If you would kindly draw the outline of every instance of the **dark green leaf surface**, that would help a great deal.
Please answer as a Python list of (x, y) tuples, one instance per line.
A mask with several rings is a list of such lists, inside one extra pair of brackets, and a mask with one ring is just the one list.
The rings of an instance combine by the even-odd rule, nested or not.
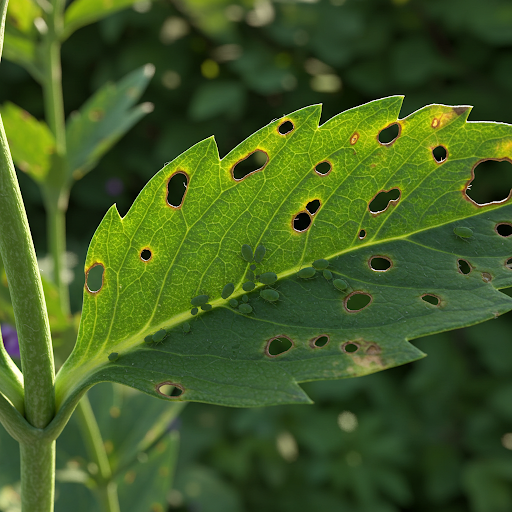
[[(201, 401), (236, 406), (251, 406), (310, 401), (298, 382), (359, 376), (409, 362), (424, 355), (406, 340), (483, 321), (512, 309), (512, 299), (497, 290), (512, 285), (512, 273), (505, 262), (512, 256), (512, 241), (495, 232), (497, 223), (512, 221), (512, 205), (493, 203), (481, 208), (464, 196), (475, 165), (481, 160), (510, 158), (512, 150), (512, 127), (499, 123), (466, 123), (469, 107), (428, 106), (401, 120), (399, 137), (386, 146), (378, 141), (379, 132), (397, 121), (403, 97), (390, 97), (347, 111), (319, 126), (321, 107), (315, 104), (267, 125), (220, 160), (213, 138), (201, 142), (166, 166), (147, 184), (124, 219), (112, 206), (94, 235), (87, 255), (86, 271), (98, 264), (105, 268), (102, 288), (96, 294), (85, 290), (82, 320), (76, 348), (57, 378), (57, 399), (59, 407), (82, 388), (104, 380), (114, 380), (160, 397), (159, 386), (168, 382), (184, 389), (181, 396), (169, 399)], [(252, 313), (245, 315), (220, 296), (226, 283), (235, 283), (234, 299), (241, 299), (251, 263), (241, 258), (241, 245), (266, 246), (266, 254), (254, 273), (275, 272), (280, 300), (272, 304), (259, 297), (263, 284), (248, 294)], [(256, 150), (267, 152), (270, 161), (263, 169), (237, 181), (232, 178), (232, 166)], [(322, 258), (328, 260), (333, 278), (345, 281), (348, 289), (341, 291), (318, 272), (310, 279), (300, 279), (296, 272)], [(181, 208), (172, 208), (167, 202), (167, 182), (178, 171), (190, 176)], [(399, 188), (401, 196), (380, 213), (371, 213), (368, 206), (379, 192)], [(308, 230), (297, 232), (293, 220), (313, 200), (321, 202)], [(274, 337), (288, 337), (294, 345), (288, 352), (276, 356), (266, 349)], [(206, 293), (214, 310), (190, 314), (191, 298)], [(170, 333), (162, 343), (146, 344), (143, 338), (165, 327)], [(371, 297), (371, 302), (359, 312), (349, 299), (355, 293)], [(371, 270), (372, 257), (387, 258), (392, 266), (386, 271)], [(448, 151), (448, 159), (438, 164), (431, 151), (441, 143)], [(326, 174), (315, 173), (315, 166), (328, 159), (333, 170)], [(453, 232), (460, 227), (470, 227), (474, 236), (464, 239)], [(458, 271), (458, 259), (466, 259), (472, 271), (466, 275)], [(293, 130), (283, 136), (279, 129), (285, 121), (293, 122)], [(316, 348), (313, 341), (322, 335), (329, 342)], [(437, 296), (437, 306), (423, 300), (425, 295)], [(119, 352), (118, 361), (108, 362), (108, 353)], [(192, 326), (187, 334), (181, 326), (185, 321)], [(141, 257), (144, 250), (152, 251), (150, 259)]]
[(10, 102), (6, 102), (0, 110), (4, 124), (13, 160), (17, 167), (28, 174), (35, 180), (39, 182), (44, 182), (50, 168), (52, 155), (55, 151), (55, 139), (48, 126), (44, 121), (39, 121), (26, 111)]
[(92, 169), (103, 155), (139, 120), (153, 109), (152, 104), (146, 103), (133, 107), (141, 96), (154, 73), (154, 65), (148, 64), (130, 73), (116, 84), (108, 83), (83, 105), (80, 111), (72, 114), (67, 124), (68, 158), (68, 170), (70, 178), (79, 179)]

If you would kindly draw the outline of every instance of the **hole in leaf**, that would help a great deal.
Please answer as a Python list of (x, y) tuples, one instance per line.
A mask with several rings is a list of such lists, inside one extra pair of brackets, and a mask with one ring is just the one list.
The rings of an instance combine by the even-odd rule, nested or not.
[(321, 335), (311, 340), (310, 344), (312, 348), (320, 348), (326, 346), (329, 342), (329, 336), (325, 335)]
[(246, 157), (240, 160), (233, 166), (232, 171), (233, 178), (238, 181), (239, 181), (251, 174), (264, 169), (268, 162), (269, 158), (267, 153), (261, 150), (255, 150)]
[(358, 344), (354, 342), (345, 342), (341, 347), (343, 352), (348, 353), (354, 353), (358, 351), (360, 347), (359, 344)]
[(98, 293), (102, 289), (103, 283), (104, 266), (100, 263), (96, 263), (87, 270), (85, 279), (86, 285), (87, 290), (91, 293)]
[(167, 202), (171, 207), (176, 208), (181, 208), (185, 194), (187, 190), (188, 180), (188, 176), (183, 172), (179, 171), (172, 175), (168, 182), (167, 188), (168, 190), (167, 198)]
[(322, 161), (315, 166), (315, 172), (320, 175), (324, 176), (330, 173), (332, 169), (332, 166), (330, 162), (326, 161)]
[(294, 130), (294, 126), (292, 122), (288, 120), (279, 125), (278, 130), (279, 134), (284, 135), (286, 135), (290, 133)]
[(162, 383), (161, 383), (156, 386), (156, 391), (161, 395), (167, 398), (176, 398), (181, 396), (184, 392), (184, 388), (179, 384), (167, 381)]
[(503, 237), (510, 237), (512, 234), (512, 224), (508, 223), (500, 223), (495, 226), (495, 229), (496, 233)]
[(314, 200), (309, 202), (306, 206), (307, 211), (312, 215), (314, 215), (318, 210), (320, 206), (320, 201), (317, 199)]
[(507, 268), (512, 270), (512, 258), (510, 258), (506, 261), (505, 265)]
[(392, 265), (392, 261), (389, 258), (380, 256), (377, 256), (370, 258), (369, 262), (368, 262), (371, 269), (378, 272), (384, 272), (390, 269)]
[(400, 133), (400, 125), (397, 123), (393, 123), (379, 132), (378, 141), (383, 145), (391, 145), (398, 137)]
[(440, 304), (440, 299), (436, 295), (430, 294), (425, 294), (421, 296), (421, 298), (422, 300), (432, 305), (437, 306)]
[(486, 272), (484, 272), (481, 274), (482, 280), (486, 283), (488, 283), (492, 281), (492, 277), (490, 273)]
[(434, 159), (437, 163), (441, 163), (445, 161), (447, 157), (447, 151), (445, 147), (443, 146), (437, 146), (432, 150), (432, 154)]
[(469, 183), (465, 191), (466, 196), (478, 205), (484, 205), (495, 202), (501, 202), (506, 200), (510, 195), (512, 187), (512, 170), (511, 163), (507, 160), (485, 160), (478, 163), (473, 170), (473, 178)]
[(360, 231), (358, 235), (358, 238), (361, 240), (365, 238), (367, 234), (365, 230), (364, 229), (360, 230)]
[(141, 260), (145, 262), (149, 261), (152, 257), (152, 252), (148, 249), (146, 248), (141, 251), (140, 256)]
[(463, 259), (458, 259), (457, 261), (458, 267), (458, 271), (462, 274), (466, 275), (469, 274), (472, 270), (472, 268), (468, 261), (467, 261)]
[(394, 188), (387, 191), (382, 191), (377, 194), (369, 203), (369, 211), (375, 215), (384, 212), (389, 206), (392, 202), (394, 206), (399, 202), (401, 193), (400, 189)]
[(344, 303), (345, 308), (349, 313), (358, 312), (362, 310), (368, 306), (372, 301), (372, 297), (370, 294), (363, 292), (353, 292), (345, 298)]
[(351, 136), (350, 140), (350, 144), (352, 145), (355, 145), (359, 138), (359, 134), (356, 132)]
[(292, 340), (285, 336), (279, 336), (272, 339), (268, 341), (266, 348), (266, 354), (271, 357), (275, 357), (284, 353), (290, 350), (293, 346)]
[(310, 216), (307, 212), (301, 212), (294, 218), (293, 223), (293, 227), (295, 231), (302, 232), (306, 231), (310, 226), (312, 221), (311, 217)]

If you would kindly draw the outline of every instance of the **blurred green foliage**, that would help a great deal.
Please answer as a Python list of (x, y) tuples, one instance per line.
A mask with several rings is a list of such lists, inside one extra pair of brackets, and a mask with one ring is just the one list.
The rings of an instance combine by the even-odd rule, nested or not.
[[(470, 119), (512, 122), (512, 6), (508, 0), (322, 0), (315, 2), (255, 0), (141, 0), (132, 7), (74, 32), (63, 46), (63, 75), (66, 112), (68, 116), (109, 80), (114, 82), (151, 61), (157, 71), (142, 99), (154, 103), (155, 111), (143, 119), (102, 158), (97, 168), (77, 182), (72, 191), (68, 219), (68, 248), (77, 254), (82, 268), (89, 239), (109, 206), (115, 201), (123, 215), (145, 183), (163, 164), (203, 138), (215, 133), (221, 156), (270, 120), (309, 104), (323, 102), (323, 119), (369, 100), (392, 94), (406, 94), (402, 117), (427, 103), (474, 104)], [(507, 512), (512, 510), (512, 354), (509, 315), (486, 324), (416, 342), (430, 357), (412, 365), (357, 379), (306, 385), (317, 405), (241, 410), (191, 404), (182, 415), (180, 457), (174, 490), (168, 494), (170, 510), (200, 512), (323, 510), (350, 512), (435, 511), (444, 512)], [(7, 51), (2, 62), (0, 104), (10, 101), (42, 120), (43, 108), (39, 86), (26, 70), (10, 62)], [(31, 178), (20, 171), (20, 180), (39, 257), (47, 253), (43, 201)], [(485, 192), (494, 201), (497, 187), (506, 185), (505, 196), (511, 186), (509, 165), (492, 175)], [(79, 311), (84, 277), (78, 270), (71, 288), (72, 309)], [(10, 34), (38, 37), (36, 29), (22, 25)], [(0, 461), (5, 461), (12, 449), (2, 444)], [(32, 46), (19, 46), (29, 59)], [(0, 496), (0, 508), (8, 496)]]

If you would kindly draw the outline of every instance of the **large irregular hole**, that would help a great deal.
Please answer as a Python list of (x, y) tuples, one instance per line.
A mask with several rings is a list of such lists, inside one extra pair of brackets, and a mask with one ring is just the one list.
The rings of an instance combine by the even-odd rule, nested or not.
[(332, 169), (332, 164), (328, 161), (322, 161), (315, 166), (315, 172), (320, 175), (324, 176), (330, 173)]
[(310, 227), (312, 220), (310, 216), (307, 212), (300, 212), (293, 220), (293, 229), (299, 232), (304, 232)]
[(268, 341), (266, 348), (266, 354), (271, 357), (275, 357), (284, 353), (290, 350), (293, 346), (292, 340), (285, 336), (279, 336), (272, 339)]
[(140, 256), (141, 260), (145, 262), (149, 261), (152, 257), (152, 253), (148, 248), (145, 248), (141, 251)]
[(378, 272), (384, 272), (390, 269), (392, 265), (392, 261), (389, 258), (380, 256), (377, 256), (370, 258), (369, 262), (368, 262), (371, 269)]
[(159, 394), (167, 398), (176, 398), (181, 396), (184, 392), (184, 388), (179, 384), (167, 381), (157, 385), (156, 390)]
[(425, 294), (421, 296), (421, 298), (422, 300), (432, 305), (437, 306), (440, 304), (440, 299), (436, 295), (430, 294)]
[(509, 196), (512, 188), (512, 168), (511, 163), (507, 160), (484, 160), (476, 165), (473, 171), (473, 178), (466, 188), (465, 193), (473, 202), (479, 205), (484, 205), (489, 203), (505, 201)]
[(312, 215), (313, 215), (317, 212), (319, 208), (321, 203), (319, 203), (321, 202), (317, 199), (314, 200), (309, 202), (306, 206), (306, 210)]
[(510, 237), (512, 234), (512, 224), (508, 223), (500, 223), (495, 226), (495, 230), (497, 234), (503, 237)]
[(400, 133), (400, 125), (397, 123), (393, 123), (379, 132), (378, 141), (383, 145), (391, 145), (398, 137)]
[(321, 348), (325, 346), (329, 343), (329, 336), (327, 335), (321, 335), (311, 340), (310, 344), (312, 348)]
[(441, 163), (445, 161), (447, 158), (447, 151), (445, 147), (440, 145), (436, 147), (432, 150), (432, 154), (434, 159), (437, 163)]
[(361, 311), (369, 305), (372, 301), (372, 297), (370, 294), (363, 292), (353, 292), (345, 298), (344, 303), (345, 308), (347, 311), (352, 313)]
[(462, 274), (466, 275), (470, 273), (472, 270), (472, 268), (469, 262), (463, 259), (458, 259), (457, 261), (458, 267), (458, 271)]
[(278, 130), (279, 134), (284, 135), (286, 135), (290, 133), (294, 130), (294, 126), (292, 122), (288, 120), (279, 125)]
[(269, 158), (267, 153), (261, 150), (255, 150), (246, 157), (240, 160), (233, 166), (232, 171), (233, 178), (238, 181), (242, 180), (249, 175), (255, 172), (260, 171), (267, 165)]
[(87, 270), (85, 279), (86, 283), (87, 290), (91, 293), (98, 293), (101, 289), (103, 285), (103, 281), (104, 267), (101, 263), (96, 263)]
[(188, 176), (183, 172), (177, 172), (169, 179), (167, 187), (168, 191), (167, 198), (167, 202), (171, 207), (176, 208), (181, 208), (185, 194), (187, 190), (188, 182)]
[(381, 191), (370, 201), (369, 205), (369, 209), (371, 213), (375, 215), (383, 212), (389, 207), (390, 203), (397, 204), (400, 199), (401, 192), (399, 188), (394, 188), (387, 191)]
[(357, 352), (360, 348), (359, 344), (358, 344), (354, 342), (346, 342), (342, 344), (341, 348), (343, 352), (351, 354)]

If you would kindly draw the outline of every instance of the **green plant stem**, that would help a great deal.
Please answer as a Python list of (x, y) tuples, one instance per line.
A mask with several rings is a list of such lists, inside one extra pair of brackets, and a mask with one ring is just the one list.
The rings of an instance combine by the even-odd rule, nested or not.
[(22, 510), (29, 512), (52, 512), (54, 509), (53, 505), (54, 501), (55, 455), (55, 441), (41, 439), (36, 442), (20, 442), (21, 472), (21, 484)]
[(49, 248), (53, 261), (54, 280), (58, 290), (61, 308), (65, 315), (69, 315), (69, 293), (67, 285), (63, 278), (63, 270), (65, 266), (66, 241), (65, 232), (65, 214), (68, 204), (68, 187), (66, 177), (65, 159), (67, 150), (62, 84), (61, 57), (60, 53), (61, 47), (60, 40), (63, 24), (63, 11), (65, 4), (65, 0), (53, 0), (53, 11), (47, 16), (48, 31), (42, 44), (43, 54), (42, 59), (44, 71), (43, 90), (46, 119), (56, 141), (56, 153), (53, 160), (45, 190), (45, 204), (47, 215), (47, 223), (49, 242)]
[[(2, 121), (0, 116), (0, 217), (2, 221), (2, 228), (0, 232), (0, 253), (4, 264), (16, 322), (24, 380), (25, 396), (25, 415), (29, 423), (36, 428), (42, 429), (47, 426), (54, 416), (55, 408), (54, 382), (55, 376), (54, 363), (49, 325), (44, 295), (32, 239), (24, 206)], [(20, 442), (22, 473), (22, 506), (25, 511), (51, 512), (53, 508), (55, 449), (54, 441)]]
[(101, 434), (89, 400), (86, 393), (78, 404), (76, 411), (83, 437), (85, 441), (90, 459), (98, 466), (98, 492), (101, 503), (105, 512), (120, 512), (119, 502), (117, 492), (117, 486), (112, 480), (112, 472)]

